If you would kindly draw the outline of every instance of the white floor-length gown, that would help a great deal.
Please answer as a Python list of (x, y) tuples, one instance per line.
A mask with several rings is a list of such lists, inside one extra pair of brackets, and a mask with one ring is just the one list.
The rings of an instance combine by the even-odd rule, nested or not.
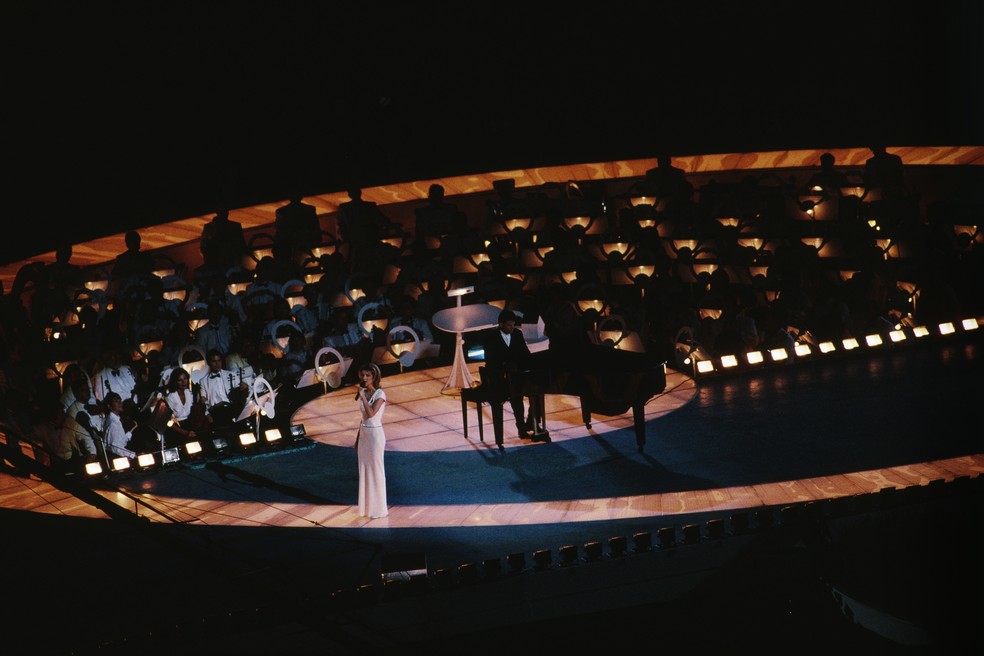
[(358, 504), (358, 515), (373, 518), (384, 517), (388, 514), (384, 462), (384, 455), (386, 439), (382, 423), (382, 419), (385, 408), (386, 396), (382, 389), (377, 389), (369, 399), (369, 405), (382, 398), (383, 404), (373, 417), (367, 417), (367, 410), (360, 396), (359, 402), (363, 419), (361, 424), (358, 448), (359, 483)]

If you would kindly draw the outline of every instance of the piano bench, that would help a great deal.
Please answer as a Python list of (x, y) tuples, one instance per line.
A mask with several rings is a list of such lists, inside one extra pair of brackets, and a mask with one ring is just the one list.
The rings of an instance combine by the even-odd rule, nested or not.
[(480, 385), (475, 387), (461, 389), (461, 402), (463, 426), (464, 437), (468, 440), (468, 431), (467, 406), (469, 402), (475, 403), (480, 440), (484, 442), (483, 404), (490, 402), (484, 388)]

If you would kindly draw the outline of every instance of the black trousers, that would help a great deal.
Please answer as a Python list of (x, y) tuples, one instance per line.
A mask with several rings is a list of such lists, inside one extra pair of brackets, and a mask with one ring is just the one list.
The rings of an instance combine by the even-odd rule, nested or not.
[(490, 399), (490, 405), (493, 423), (495, 441), (497, 445), (503, 444), (504, 422), (503, 406), (507, 401), (510, 405), (514, 416), (516, 428), (519, 433), (525, 432), (525, 406), (524, 401), (522, 372), (504, 372), (490, 374), (493, 387), (493, 394)]

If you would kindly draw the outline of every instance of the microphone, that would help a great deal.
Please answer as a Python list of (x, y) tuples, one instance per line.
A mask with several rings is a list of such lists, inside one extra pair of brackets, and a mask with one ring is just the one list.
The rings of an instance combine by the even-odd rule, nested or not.
[(358, 400), (360, 396), (361, 391), (365, 388), (365, 384), (361, 382), (360, 382), (359, 386), (357, 389), (355, 396), (355, 400)]

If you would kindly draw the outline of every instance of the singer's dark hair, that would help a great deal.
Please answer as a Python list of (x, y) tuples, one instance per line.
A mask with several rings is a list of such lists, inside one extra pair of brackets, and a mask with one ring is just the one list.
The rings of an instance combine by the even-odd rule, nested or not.
[(381, 380), (381, 372), (379, 366), (373, 363), (362, 364), (358, 370), (360, 374), (364, 371), (368, 371), (372, 374), (373, 384), (374, 387), (379, 388)]

